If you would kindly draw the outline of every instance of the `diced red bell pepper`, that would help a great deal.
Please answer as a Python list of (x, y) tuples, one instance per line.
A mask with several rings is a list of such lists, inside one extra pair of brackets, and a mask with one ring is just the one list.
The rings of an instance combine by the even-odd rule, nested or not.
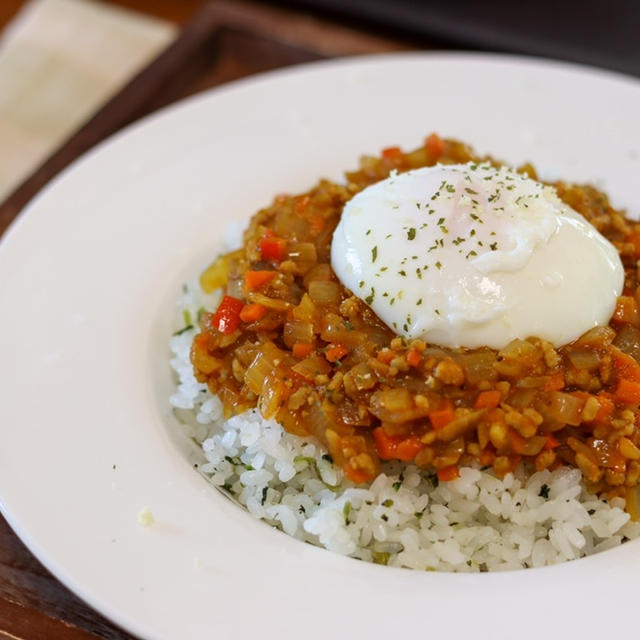
[(234, 332), (239, 326), (241, 322), (240, 313), (244, 306), (244, 302), (231, 296), (224, 296), (217, 310), (212, 319), (212, 326), (222, 333), (228, 335)]
[(286, 239), (275, 236), (271, 231), (261, 238), (258, 244), (262, 257), (266, 260), (271, 260), (279, 262), (285, 259), (287, 254), (287, 243)]

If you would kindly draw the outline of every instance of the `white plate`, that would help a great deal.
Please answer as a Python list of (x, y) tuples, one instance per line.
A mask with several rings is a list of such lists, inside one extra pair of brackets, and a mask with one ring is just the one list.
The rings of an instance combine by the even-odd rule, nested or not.
[[(127, 629), (146, 638), (283, 636), (378, 638), (420, 633), (453, 637), (534, 639), (547, 635), (590, 638), (609, 637), (635, 626), (640, 541), (585, 560), (548, 569), (498, 574), (456, 575), (411, 572), (369, 565), (299, 543), (253, 519), (212, 489), (191, 467), (182, 445), (170, 435), (173, 424), (166, 400), (170, 389), (166, 342), (180, 283), (209, 260), (228, 219), (244, 219), (279, 192), (305, 191), (321, 176), (337, 178), (343, 169), (356, 167), (358, 155), (390, 145), (417, 146), (431, 130), (471, 142), (476, 149), (516, 163), (531, 159), (544, 175), (597, 182), (610, 192), (615, 203), (639, 212), (640, 84), (627, 78), (568, 65), (505, 57), (445, 54), (410, 54), (322, 63), (264, 75), (195, 97), (129, 128), (77, 162), (39, 196), (8, 232), (0, 248), (2, 331), (0, 335), (0, 491), (3, 514), (44, 564), (89, 603)], [(137, 514), (144, 505), (150, 507), (157, 523), (146, 529), (137, 524)]]

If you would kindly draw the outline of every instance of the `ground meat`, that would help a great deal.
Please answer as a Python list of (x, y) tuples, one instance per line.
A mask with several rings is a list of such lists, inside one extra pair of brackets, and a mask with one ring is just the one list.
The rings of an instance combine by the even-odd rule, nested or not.
[[(274, 417), (291, 433), (319, 438), (353, 482), (371, 481), (379, 471), (380, 460), (397, 459), (437, 471), (441, 479), (454, 479), (459, 465), (478, 463), (503, 476), (524, 460), (539, 470), (567, 464), (580, 468), (591, 491), (621, 496), (640, 479), (640, 433), (636, 419), (640, 395), (640, 322), (637, 260), (640, 255), (640, 228), (611, 207), (606, 196), (592, 187), (556, 183), (559, 196), (599, 229), (619, 249), (625, 268), (625, 289), (609, 326), (593, 329), (572, 344), (557, 349), (541, 339), (515, 340), (502, 350), (443, 349), (417, 340), (410, 343), (392, 333), (363, 302), (340, 284), (330, 266), (330, 243), (344, 204), (361, 189), (388, 176), (391, 170), (403, 171), (442, 162), (494, 161), (476, 157), (467, 145), (431, 135), (420, 148), (406, 154), (396, 148), (385, 149), (380, 157), (364, 157), (358, 170), (347, 174), (346, 186), (322, 181), (307, 193), (295, 196), (282, 195), (254, 216), (244, 236), (244, 249), (219, 259), (203, 276), (204, 288), (225, 285), (227, 294), (216, 314), (201, 314), (201, 332), (193, 341), (192, 360), (197, 378), (221, 398), (229, 415), (258, 405), (265, 417)], [(527, 164), (521, 170), (535, 179), (535, 170)]]

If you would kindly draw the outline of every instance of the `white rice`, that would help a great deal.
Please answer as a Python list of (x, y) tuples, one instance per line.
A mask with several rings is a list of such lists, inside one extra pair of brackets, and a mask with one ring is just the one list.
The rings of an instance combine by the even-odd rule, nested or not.
[[(233, 496), (248, 512), (294, 537), (354, 558), (411, 569), (468, 572), (541, 567), (603, 551), (640, 535), (640, 523), (631, 522), (622, 499), (602, 500), (585, 492), (579, 470), (566, 468), (536, 473), (528, 477), (522, 469), (500, 480), (490, 473), (473, 468), (463, 468), (455, 481), (436, 484), (433, 474), (426, 474), (414, 466), (386, 462), (383, 473), (369, 486), (354, 486), (332, 462), (323, 448), (313, 439), (288, 435), (276, 421), (263, 419), (255, 409), (224, 421), (221, 401), (194, 379), (188, 353), (196, 331), (194, 327), (170, 338), (171, 366), (179, 378), (176, 392), (169, 398), (177, 416), (202, 447), (203, 461), (198, 470), (215, 486)], [(196, 282), (186, 285), (178, 304), (180, 319), (195, 322), (198, 308), (216, 309), (218, 297), (203, 295)]]

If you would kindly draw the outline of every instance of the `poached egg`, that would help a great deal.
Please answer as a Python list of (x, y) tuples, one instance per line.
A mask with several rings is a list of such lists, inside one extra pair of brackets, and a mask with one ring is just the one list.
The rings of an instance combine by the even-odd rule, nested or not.
[(608, 323), (623, 287), (624, 272), (617, 250), (591, 224), (560, 200), (554, 189), (505, 167), (497, 168), (485, 163), (459, 165), (438, 165), (395, 174), (362, 190), (346, 204), (339, 224), (334, 233), (331, 251), (332, 268), (343, 284), (368, 305), (397, 334), (444, 346), (474, 348), (482, 346), (500, 349), (516, 338), (540, 337), (557, 347), (571, 342), (591, 328)]

